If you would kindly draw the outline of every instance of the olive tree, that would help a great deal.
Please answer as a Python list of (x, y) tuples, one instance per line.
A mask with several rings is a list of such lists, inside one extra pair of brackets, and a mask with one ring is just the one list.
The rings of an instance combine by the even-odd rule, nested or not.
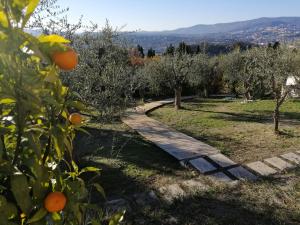
[(76, 70), (71, 73), (71, 76), (64, 76), (63, 81), (72, 90), (77, 93), (77, 97), (88, 105), (97, 109), (97, 111), (101, 113), (100, 117), (107, 118), (113, 116), (117, 113), (121, 112), (128, 104), (134, 91), (135, 82), (133, 75), (133, 69), (130, 63), (128, 50), (121, 43), (117, 32), (108, 23), (101, 32), (88, 32), (75, 36), (73, 40), (72, 45), (80, 55), (80, 64)]
[(193, 62), (191, 66), (191, 72), (189, 78), (189, 83), (193, 85), (194, 86), (198, 87), (200, 92), (204, 93), (204, 96), (207, 97), (211, 91), (211, 86), (214, 79), (215, 72), (216, 66), (214, 58), (209, 58), (209, 56), (205, 54), (200, 53), (194, 56), (193, 57)]
[(269, 85), (271, 92), (272, 90), (275, 106), (273, 115), (274, 123), (274, 129), (275, 133), (279, 134), (280, 109), (283, 104), (293, 89), (299, 85), (296, 83), (293, 85), (287, 85), (288, 78), (293, 77), (295, 81), (299, 81), (300, 77), (300, 72), (299, 68), (300, 60), (299, 54), (294, 50), (290, 48), (282, 47), (265, 47), (263, 48), (259, 48), (257, 52), (256, 59), (257, 61), (256, 68), (265, 78)]
[(181, 98), (183, 86), (186, 84), (194, 84), (190, 81), (193, 74), (192, 66), (193, 64), (193, 58), (186, 54), (176, 54), (173, 56), (168, 55), (163, 57), (158, 61), (151, 61), (145, 64), (144, 73), (148, 75), (149, 83), (153, 90), (160, 90), (166, 88), (172, 89), (175, 93), (175, 107), (177, 110), (181, 108)]
[(232, 52), (222, 57), (222, 66), (224, 73), (224, 77), (227, 82), (231, 88), (232, 92), (237, 96), (241, 94), (245, 96), (246, 100), (251, 100), (253, 96), (252, 95), (254, 85), (259, 75), (255, 69), (256, 61), (255, 63), (256, 57), (256, 49), (252, 49), (241, 52), (240, 49), (237, 49)]
[[(68, 17), (69, 7), (64, 8), (59, 5), (58, 0), (40, 0), (38, 5), (29, 22), (26, 28), (35, 30), (37, 32), (45, 34), (57, 34), (62, 35), (67, 38), (71, 40), (75, 33), (81, 28), (85, 27), (82, 22), (82, 16), (79, 17), (77, 23), (73, 24), (69, 22)], [(95, 26), (93, 23), (91, 27)]]

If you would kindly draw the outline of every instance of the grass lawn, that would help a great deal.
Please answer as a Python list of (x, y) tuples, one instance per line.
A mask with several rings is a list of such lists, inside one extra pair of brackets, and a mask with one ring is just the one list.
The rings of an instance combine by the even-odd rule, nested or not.
[[(102, 169), (102, 175), (97, 181), (103, 186), (109, 199), (116, 198), (129, 199), (131, 210), (126, 213), (125, 224), (167, 225), (229, 225), (255, 225), (288, 224), (295, 225), (300, 223), (300, 171), (297, 169), (273, 179), (261, 180), (255, 183), (241, 183), (233, 185), (218, 183), (193, 171), (179, 166), (178, 162), (167, 154), (142, 138), (120, 122), (112, 124), (90, 124), (88, 130), (91, 135), (78, 134), (75, 143), (75, 150), (82, 165), (89, 165), (96, 166)], [(160, 199), (153, 205), (141, 205), (130, 201), (132, 194), (146, 192), (152, 189)], [(183, 188), (185, 195), (171, 203), (165, 200), (163, 192), (159, 191), (161, 187), (166, 187), (173, 184), (177, 184)], [(198, 188), (183, 185), (188, 181), (197, 181)], [(100, 202), (99, 196), (94, 194), (93, 199)]]
[(191, 173), (182, 168), (176, 160), (152, 144), (144, 140), (137, 134), (128, 127), (120, 122), (112, 124), (90, 124), (86, 130), (91, 134), (87, 135), (82, 133), (78, 135), (75, 141), (75, 150), (79, 155), (80, 161), (103, 169), (100, 181), (105, 189), (111, 197), (119, 197), (149, 190), (153, 187), (153, 180), (159, 181), (165, 176), (174, 178), (178, 176), (184, 177)]
[(248, 104), (242, 104), (241, 100), (233, 101), (227, 101), (215, 99), (194, 99), (183, 103), (183, 109), (177, 112), (174, 110), (172, 105), (165, 106), (150, 113), (150, 116), (182, 132), (194, 137), (220, 149), (226, 155), (236, 161), (241, 163), (250, 162), (263, 159), (272, 156), (276, 156), (286, 152), (296, 151), (300, 149), (300, 100), (291, 100), (286, 102), (281, 109), (282, 115), (280, 127), (283, 135), (278, 136), (273, 133), (273, 128), (272, 113), (274, 106), (274, 102), (269, 100), (256, 101)]

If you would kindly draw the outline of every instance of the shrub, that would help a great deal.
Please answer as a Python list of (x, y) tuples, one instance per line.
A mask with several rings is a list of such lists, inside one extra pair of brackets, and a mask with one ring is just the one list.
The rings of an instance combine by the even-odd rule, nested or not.
[[(89, 203), (89, 194), (93, 188), (103, 193), (101, 186), (91, 183), (85, 183), (81, 177), (83, 173), (92, 172), (99, 173), (98, 169), (91, 167), (80, 169), (72, 159), (72, 143), (76, 130), (81, 128), (69, 121), (69, 108), (82, 109), (82, 103), (69, 100), (69, 90), (64, 86), (59, 78), (59, 68), (52, 63), (51, 56), (56, 52), (64, 52), (70, 50), (66, 45), (70, 42), (60, 36), (54, 35), (35, 37), (23, 31), (27, 22), (39, 2), (38, 0), (0, 0), (0, 37), (1, 41), (0, 50), (0, 179), (0, 225), (36, 224), (70, 224), (74, 225), (85, 224), (100, 224), (101, 212), (93, 205)], [(60, 200), (60, 207), (48, 207), (56, 199)], [(95, 209), (94, 218), (89, 217), (87, 213), (91, 209)], [(50, 198), (51, 193), (59, 193), (60, 198)], [(114, 219), (116, 225), (122, 216), (120, 213)]]

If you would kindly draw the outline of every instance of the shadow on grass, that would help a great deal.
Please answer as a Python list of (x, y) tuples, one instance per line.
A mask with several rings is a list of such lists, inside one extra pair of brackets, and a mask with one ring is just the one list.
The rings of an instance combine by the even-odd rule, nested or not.
[(236, 145), (242, 144), (242, 142), (240, 142), (235, 139), (228, 137), (218, 135), (214, 135), (206, 133), (204, 134), (198, 135), (194, 133), (189, 130), (185, 129), (179, 129), (179, 131), (183, 133), (188, 135), (189, 136), (193, 137), (198, 140), (210, 145), (214, 145), (218, 142), (223, 143), (221, 142), (233, 143)]
[(182, 170), (182, 168), (177, 160), (162, 150), (150, 143), (145, 141), (137, 134), (126, 131), (116, 131), (97, 129), (87, 129), (90, 135), (81, 132), (77, 134), (74, 144), (74, 151), (78, 162), (82, 165), (92, 164), (97, 167), (102, 169), (104, 179), (110, 181), (107, 183), (118, 183), (119, 180), (128, 185), (120, 185), (121, 189), (125, 188), (124, 191), (117, 188), (116, 192), (110, 187), (106, 187), (113, 192), (119, 193), (123, 193), (135, 192), (136, 186), (139, 190), (139, 184), (132, 185), (130, 181), (130, 175), (133, 174), (137, 176), (143, 182), (145, 178), (149, 179), (149, 174), (163, 174), (171, 176), (174, 176), (176, 172)]
[[(185, 106), (182, 110), (208, 113), (217, 114), (219, 115), (211, 118), (231, 121), (238, 122), (249, 122), (264, 123), (264, 124), (273, 122), (273, 110), (246, 110), (243, 112), (226, 112), (222, 111), (220, 112), (204, 109), (208, 107), (212, 108), (220, 106), (220, 103), (227, 104), (233, 103), (230, 101), (219, 100), (213, 99), (193, 99), (188, 101), (184, 101), (190, 106)], [(282, 112), (281, 108), (281, 122), (287, 125), (300, 125), (300, 112)]]
[[(102, 169), (101, 176), (95, 181), (103, 186), (107, 194), (111, 198), (120, 198), (129, 199), (131, 209), (126, 215), (125, 220), (125, 224), (169, 225), (198, 225), (202, 224), (213, 225), (252, 225), (279, 224), (294, 225), (298, 224), (294, 212), (281, 208), (264, 204), (244, 200), (240, 197), (244, 194), (233, 188), (218, 191), (211, 188), (209, 192), (195, 194), (176, 200), (171, 204), (161, 199), (155, 205), (140, 205), (130, 200), (132, 195), (138, 193), (142, 193), (151, 189), (155, 178), (148, 175), (148, 171), (154, 170), (156, 174), (176, 177), (176, 171), (184, 170), (175, 159), (137, 136), (136, 134), (129, 132), (103, 130), (99, 129), (89, 129), (91, 136), (81, 133), (77, 137), (75, 143), (75, 151), (86, 150), (85, 155), (89, 156), (86, 161), (81, 158), (81, 166), (94, 166)], [(113, 136), (118, 136), (120, 139), (117, 145), (130, 138), (130, 142), (122, 149), (116, 157), (111, 156), (111, 147)], [(94, 193), (92, 198), (94, 202), (101, 202), (101, 195)], [(281, 184), (275, 182), (285, 182), (280, 180), (267, 180), (272, 184)], [(101, 145), (105, 146), (99, 151), (93, 153), (93, 149), (97, 149)], [(133, 174), (127, 172), (132, 169)], [(233, 195), (233, 192), (238, 192)]]
[[(126, 175), (123, 171), (122, 165), (118, 166), (114, 165), (109, 165), (105, 163), (95, 160), (84, 160), (79, 163), (81, 167), (90, 166), (102, 169), (101, 170), (101, 174), (94, 182), (98, 183), (104, 188), (106, 195), (108, 199), (114, 199), (125, 198), (130, 195), (137, 193), (141, 193), (147, 190), (147, 186), (145, 182), (142, 182), (142, 180), (136, 179), (130, 176)], [(92, 200), (96, 202), (103, 198), (100, 194), (94, 192)], [(87, 180), (91, 177), (85, 176), (85, 179)]]
[[(124, 224), (170, 225), (222, 225), (229, 225), (227, 224), (239, 225), (297, 225), (300, 217), (295, 211), (268, 204), (258, 203), (253, 198), (251, 201), (240, 198), (245, 193), (239, 193), (238, 187), (229, 188), (217, 191), (211, 190), (207, 192), (198, 193), (175, 200), (171, 203), (167, 202), (161, 198), (154, 203), (141, 205), (136, 203), (133, 199), (133, 194), (142, 193), (151, 190), (151, 177), (142, 181), (126, 176), (120, 169), (112, 168), (101, 164), (88, 162), (88, 166), (97, 166), (103, 168), (103, 172), (98, 181), (104, 188), (112, 199), (119, 198), (126, 199), (129, 203), (130, 209), (126, 214)], [(96, 202), (101, 201), (95, 192), (92, 199)], [(269, 183), (275, 184), (276, 180), (269, 179)], [(112, 181), (111, 176), (115, 176)]]
[(200, 108), (214, 108), (220, 106), (221, 103), (224, 104), (232, 103), (232, 101), (227, 101), (220, 99), (212, 99), (206, 98), (208, 99), (195, 98), (197, 99), (191, 99), (185, 100), (183, 101), (183, 105), (181, 109), (181, 110), (192, 111), (201, 111)]
[[(262, 201), (258, 193), (256, 202), (255, 193), (249, 199), (244, 192), (241, 190), (239, 185), (218, 190), (211, 189), (206, 192), (198, 193), (179, 199), (175, 200), (172, 204), (162, 201), (159, 206), (154, 207), (148, 210), (140, 211), (135, 215), (144, 219), (148, 224), (159, 225), (157, 224), (170, 225), (176, 224), (185, 225), (227, 225), (229, 224), (236, 225), (298, 225), (300, 220), (300, 213), (296, 208), (290, 209), (287, 207), (283, 208), (278, 205)], [(268, 192), (268, 189), (263, 189), (263, 187), (267, 185), (268, 187), (289, 185), (291, 177), (283, 175), (283, 176), (275, 178), (268, 178), (257, 181), (255, 185), (255, 190), (250, 190), (254, 193), (259, 185), (263, 185), (261, 191)], [(296, 168), (294, 178), (300, 175), (300, 168)], [(248, 188), (252, 188), (251, 184)]]
[[(269, 224), (267, 225), (276, 224), (297, 224), (292, 222), (281, 220), (274, 213), (277, 209), (268, 205), (262, 205), (260, 211), (254, 210), (255, 206), (255, 203), (244, 202), (240, 202), (238, 199), (234, 200), (224, 200), (213, 198), (207, 198), (203, 196), (192, 198), (187, 198), (180, 201), (175, 202), (171, 207), (175, 209), (172, 215), (178, 220), (178, 224), (211, 224), (226, 225), (231, 224), (244, 225)], [(284, 213), (290, 214), (287, 209)], [(283, 211), (282, 209), (279, 210)]]
[[(241, 193), (238, 186), (231, 188), (227, 188), (223, 190), (211, 190), (207, 192), (197, 193), (176, 200), (171, 204), (162, 200), (158, 203), (156, 205), (143, 207), (138, 206), (133, 208), (133, 212), (129, 213), (126, 218), (130, 221), (134, 221), (138, 218), (138, 221), (145, 221), (142, 223), (134, 223), (132, 224), (167, 225), (207, 225), (229, 225), (227, 224), (237, 225), (298, 225), (300, 216), (299, 212), (287, 208), (283, 208), (270, 203), (264, 203), (259, 199), (251, 198), (251, 200), (242, 197), (245, 193)], [(270, 184), (275, 184), (274, 180), (269, 180)], [(264, 183), (267, 181), (261, 181)]]

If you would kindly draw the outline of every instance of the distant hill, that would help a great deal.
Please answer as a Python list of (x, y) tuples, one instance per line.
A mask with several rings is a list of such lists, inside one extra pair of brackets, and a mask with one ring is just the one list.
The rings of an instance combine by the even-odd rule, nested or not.
[(300, 17), (280, 17), (276, 18), (261, 18), (252, 20), (228, 23), (222, 23), (211, 25), (197, 25), (190, 27), (167, 31), (155, 32), (140, 32), (129, 35), (129, 39), (132, 43), (141, 45), (146, 48), (153, 47), (158, 51), (162, 51), (169, 44), (177, 44), (182, 41), (185, 41), (191, 44), (195, 44), (203, 41), (215, 43), (231, 43), (237, 41), (248, 42), (258, 44), (266, 44), (270, 42), (280, 41), (281, 42), (289, 42), (300, 38)]
[(281, 17), (277, 18), (261, 18), (252, 20), (236, 22), (228, 23), (222, 23), (211, 25), (197, 25), (192, 27), (176, 29), (177, 30), (163, 32), (166, 34), (187, 35), (204, 35), (220, 33), (235, 33), (243, 31), (243, 32), (248, 31), (254, 32), (259, 31), (268, 30), (268, 28), (272, 29), (276, 28), (280, 29), (285, 28), (292, 31), (296, 28), (300, 29), (300, 17)]

